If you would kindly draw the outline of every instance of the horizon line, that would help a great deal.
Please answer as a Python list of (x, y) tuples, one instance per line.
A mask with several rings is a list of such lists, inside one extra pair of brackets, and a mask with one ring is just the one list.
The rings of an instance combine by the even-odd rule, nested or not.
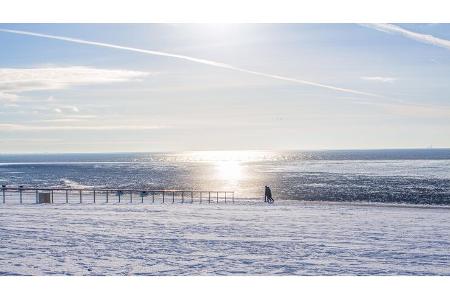
[(258, 149), (232, 150), (178, 150), (156, 151), (124, 151), (102, 152), (8, 152), (0, 153), (0, 155), (43, 155), (76, 154), (135, 154), (158, 153), (171, 153), (194, 152), (252, 152), (250, 151), (259, 152), (303, 152), (330, 151), (380, 151), (387, 150), (385, 151), (394, 150), (450, 150), (450, 146), (445, 146), (439, 147), (432, 146), (434, 147), (393, 147), (371, 148), (327, 148), (305, 149), (286, 149), (280, 150)]

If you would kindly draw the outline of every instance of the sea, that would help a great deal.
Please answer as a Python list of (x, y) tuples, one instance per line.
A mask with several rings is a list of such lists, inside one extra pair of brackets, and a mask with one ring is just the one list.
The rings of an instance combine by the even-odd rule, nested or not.
[(450, 205), (450, 149), (390, 149), (386, 150), (337, 150), (315, 151), (204, 151), (149, 153), (41, 154), (0, 154), (0, 183), (12, 187), (18, 186), (35, 187), (110, 188), (207, 190), (220, 191), (235, 191), (235, 198), (248, 199), (264, 199), (264, 185), (270, 186), (275, 200), (302, 200), (325, 201), (368, 202)]

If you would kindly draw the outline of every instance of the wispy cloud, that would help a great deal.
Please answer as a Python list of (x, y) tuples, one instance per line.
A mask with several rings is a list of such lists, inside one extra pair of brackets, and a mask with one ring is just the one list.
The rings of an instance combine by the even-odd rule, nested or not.
[(0, 100), (4, 100), (13, 101), (17, 100), (18, 96), (14, 94), (8, 93), (10, 92), (0, 91)]
[(67, 106), (66, 108), (70, 109), (72, 112), (79, 112), (79, 111), (78, 107), (74, 106)]
[(165, 126), (153, 125), (90, 125), (84, 126), (60, 125), (56, 126), (38, 125), (22, 124), (4, 123), (0, 123), (0, 130), (9, 131), (54, 131), (73, 130), (77, 130), (84, 131), (82, 130), (95, 131), (100, 131), (123, 130), (130, 130), (134, 131), (139, 130), (151, 130), (167, 128)]
[(393, 77), (375, 76), (364, 76), (360, 78), (368, 81), (374, 81), (386, 83), (392, 83), (396, 81), (398, 79)]
[(391, 24), (361, 24), (367, 27), (375, 29), (383, 32), (395, 34), (399, 34), (407, 38), (420, 42), (436, 46), (446, 48), (444, 49), (450, 50), (450, 40), (434, 37), (436, 36), (425, 34), (419, 33), (405, 29), (399, 26)]
[(35, 68), (0, 68), (0, 99), (9, 100), (16, 100), (19, 94), (23, 92), (42, 90), (52, 90), (68, 88), (73, 86), (111, 83), (122, 82), (139, 79), (151, 73), (126, 70), (117, 70), (103, 69), (79, 66), (73, 66), (71, 67)]
[(420, 104), (414, 105), (403, 105), (396, 103), (392, 103), (388, 104), (384, 103), (379, 105), (379, 106), (384, 108), (387, 112), (397, 115), (412, 117), (429, 118), (433, 118), (433, 119), (441, 117), (445, 117), (446, 118), (450, 117), (450, 108), (442, 106), (434, 106), (418, 105)]
[(80, 111), (77, 106), (73, 106), (69, 105), (71, 106), (60, 106), (53, 108), (53, 111), (59, 114), (65, 113), (63, 114), (73, 115), (80, 112)]
[(193, 62), (220, 68), (222, 68), (268, 78), (285, 81), (328, 89), (341, 92), (367, 96), (374, 97), (379, 97), (379, 95), (362, 91), (329, 85), (311, 81), (272, 74), (255, 71), (238, 67), (220, 62), (208, 60), (182, 55), (158, 51), (129, 47), (113, 44), (99, 42), (80, 39), (61, 36), (52, 35), (33, 32), (7, 29), (0, 29), (1, 32), (5, 32), (24, 35), (46, 38), (60, 40), (75, 43), (92, 45), (97, 46), (117, 49), (135, 52), (152, 55), (159, 56), (169, 57)]
[(95, 119), (99, 117), (96, 115), (71, 115), (69, 116), (64, 116), (61, 118), (57, 118), (40, 120), (36, 120), (36, 122), (41, 123), (58, 123), (71, 122), (72, 124), (78, 122), (80, 122), (91, 119)]

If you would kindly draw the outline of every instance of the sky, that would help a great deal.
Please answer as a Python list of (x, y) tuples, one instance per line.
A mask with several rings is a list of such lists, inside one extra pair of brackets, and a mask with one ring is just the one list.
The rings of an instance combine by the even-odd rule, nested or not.
[(136, 152), (207, 150), (377, 149), (390, 148), (450, 147), (450, 24), (0, 24), (0, 153), (81, 152)]

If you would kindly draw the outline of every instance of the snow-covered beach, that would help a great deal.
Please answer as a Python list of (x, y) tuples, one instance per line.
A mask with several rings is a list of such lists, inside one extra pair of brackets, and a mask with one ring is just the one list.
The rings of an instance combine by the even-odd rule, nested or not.
[(128, 203), (114, 204), (12, 204), (0, 205), (0, 275), (249, 275), (450, 275), (450, 209), (434, 206), (418, 206), (390, 205), (289, 201), (278, 201), (272, 206), (260, 202), (239, 201), (235, 203), (193, 204)]

